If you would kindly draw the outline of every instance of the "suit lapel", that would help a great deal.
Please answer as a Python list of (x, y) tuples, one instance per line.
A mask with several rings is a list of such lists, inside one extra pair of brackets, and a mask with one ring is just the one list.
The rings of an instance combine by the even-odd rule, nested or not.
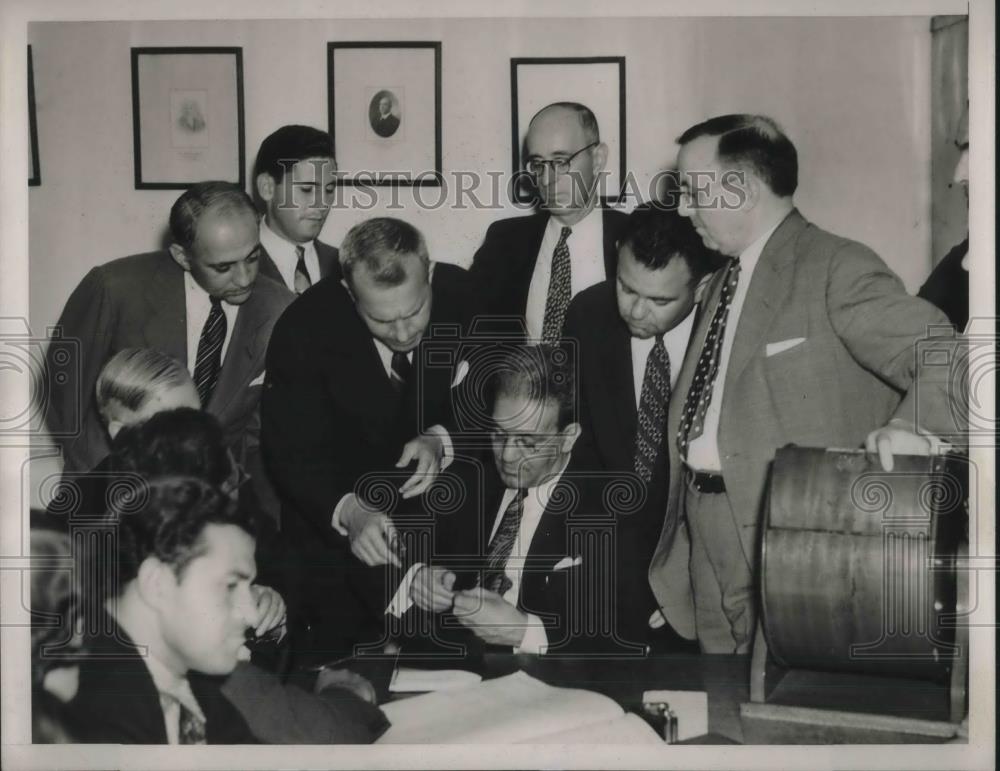
[(317, 239), (314, 243), (316, 250), (320, 270), (321, 278), (325, 278), (329, 276), (335, 276), (338, 281), (342, 276), (339, 263), (339, 250), (322, 242)]
[(143, 334), (147, 347), (162, 352), (187, 365), (186, 303), (184, 285), (184, 272), (165, 251), (163, 260), (146, 285), (144, 292), (144, 299), (147, 309), (147, 317), (143, 324)]
[(725, 334), (735, 334), (726, 376), (724, 394), (731, 394), (733, 385), (745, 368), (751, 356), (765, 344), (766, 333), (776, 312), (790, 289), (790, 284), (784, 276), (784, 270), (794, 257), (794, 244), (806, 221), (794, 209), (773, 233), (765, 246), (752, 277), (736, 329), (727, 329)]
[(281, 275), (275, 263), (263, 245), (260, 245), (259, 274), (267, 277), (282, 285), (285, 285), (284, 279)]
[[(635, 433), (637, 421), (637, 413), (634, 396), (633, 369), (631, 339), (626, 327), (618, 320), (616, 312), (616, 323), (606, 336), (602, 337), (604, 344), (600, 359), (600, 372), (596, 380), (604, 392), (604, 402), (613, 413), (614, 434), (617, 438), (616, 449), (620, 465), (631, 466), (633, 461)], [(597, 404), (591, 409), (604, 409)]]
[(519, 315), (524, 317), (526, 313), (528, 296), (531, 281), (548, 221), (551, 216), (547, 213), (541, 213), (526, 218), (520, 243), (512, 246), (511, 251), (512, 257), (519, 257), (519, 264), (512, 265), (510, 286), (515, 294), (510, 307), (516, 308)]

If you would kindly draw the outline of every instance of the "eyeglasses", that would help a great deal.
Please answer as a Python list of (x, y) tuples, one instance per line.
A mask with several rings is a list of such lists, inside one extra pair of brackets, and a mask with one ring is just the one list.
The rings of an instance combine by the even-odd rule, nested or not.
[(524, 434), (509, 433), (499, 429), (491, 429), (490, 434), (493, 441), (504, 448), (509, 440), (517, 449), (526, 454), (533, 454), (538, 452), (547, 445), (560, 436), (560, 434), (551, 434), (540, 436)]
[(598, 145), (600, 143), (595, 141), (577, 151), (566, 158), (547, 160), (535, 158), (527, 160), (526, 168), (529, 173), (536, 177), (541, 176), (547, 166), (551, 168), (553, 175), (563, 175), (569, 171), (573, 160), (582, 153)]

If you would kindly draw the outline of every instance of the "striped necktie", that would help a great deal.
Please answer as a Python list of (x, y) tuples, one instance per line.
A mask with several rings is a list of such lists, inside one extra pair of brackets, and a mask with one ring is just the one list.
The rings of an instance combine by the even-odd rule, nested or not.
[(686, 460), (688, 448), (691, 441), (701, 436), (704, 428), (704, 419), (711, 400), (715, 381), (718, 372), (729, 309), (738, 284), (740, 269), (739, 260), (732, 260), (727, 269), (718, 305), (712, 318), (704, 344), (699, 356), (691, 386), (687, 394), (678, 433), (677, 442), (680, 457)]
[(211, 310), (200, 335), (194, 372), (194, 380), (203, 408), (207, 408), (210, 399), (218, 380), (222, 362), (221, 353), (227, 330), (227, 320), (221, 305), (222, 301), (216, 297), (211, 297)]
[(637, 428), (634, 467), (636, 473), (647, 483), (651, 482), (658, 458), (661, 452), (668, 403), (670, 396), (670, 361), (662, 335), (657, 337), (655, 343), (648, 356), (642, 384), (637, 419)]
[(390, 364), (390, 381), (395, 390), (400, 393), (404, 390), (411, 374), (412, 366), (407, 354), (400, 352), (393, 352)]
[(557, 341), (561, 337), (563, 324), (572, 295), (570, 253), (567, 241), (572, 231), (571, 227), (563, 227), (552, 257), (550, 282), (548, 288), (543, 320), (542, 341), (548, 343)]
[(482, 578), (481, 585), (488, 590), (496, 592), (502, 596), (511, 588), (512, 583), (506, 573), (506, 567), (519, 531), (527, 489), (519, 489), (504, 511), (497, 531), (489, 545), (487, 557), (487, 566)]
[(305, 248), (301, 245), (296, 245), (295, 248), (297, 256), (297, 261), (294, 274), (294, 290), (296, 294), (300, 294), (312, 286), (312, 281), (305, 263)]

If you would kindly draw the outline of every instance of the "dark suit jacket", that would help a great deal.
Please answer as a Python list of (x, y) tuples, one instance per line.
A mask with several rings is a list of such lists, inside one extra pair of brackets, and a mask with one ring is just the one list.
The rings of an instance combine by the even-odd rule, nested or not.
[[(313, 283), (317, 283), (321, 279), (330, 276), (335, 276), (338, 281), (341, 277), (339, 258), (339, 250), (335, 247), (326, 244), (316, 239), (314, 243), (320, 270), (320, 277), (311, 276)], [(280, 284), (285, 285), (281, 274), (269, 253), (262, 246), (260, 261), (260, 273), (265, 276)]]
[(943, 311), (959, 332), (965, 329), (969, 315), (969, 272), (960, 265), (968, 252), (968, 237), (963, 242), (954, 247), (935, 267), (918, 292), (918, 296), (930, 302)]
[[(529, 288), (545, 229), (550, 216), (546, 211), (531, 215), (504, 219), (490, 224), (483, 242), (475, 254), (470, 272), (481, 302), (477, 315), (519, 318), (521, 326), (494, 321), (479, 329), (498, 335), (524, 337), (524, 325)], [(604, 209), (602, 213), (606, 277), (615, 277), (617, 268), (617, 255), (616, 242), (627, 218), (625, 213)]]
[(373, 123), (373, 130), (381, 137), (390, 137), (394, 135), (400, 124), (400, 119), (394, 115), (390, 114), (383, 119), (380, 115)]
[[(158, 692), (151, 676), (138, 650), (125, 632), (109, 617), (109, 635), (89, 639), (91, 656), (81, 662), (79, 672), (79, 689), (69, 708), (83, 743), (167, 744), (167, 734)], [(258, 742), (239, 712), (219, 691), (217, 679), (193, 676), (189, 680), (193, 692), (206, 717), (206, 738), (208, 744), (254, 744)]]
[[(757, 554), (758, 532), (769, 467), (776, 449), (790, 443), (814, 447), (861, 447), (867, 435), (896, 416), (951, 440), (964, 434), (964, 425), (957, 422), (967, 411), (949, 384), (950, 368), (939, 363), (958, 360), (961, 342), (953, 337), (931, 344), (925, 339), (931, 326), (948, 324), (946, 317), (929, 303), (911, 296), (876, 254), (863, 245), (819, 229), (794, 209), (770, 236), (754, 272), (737, 327), (725, 330), (734, 336), (724, 388), (718, 436), (722, 472), (745, 553)], [(719, 271), (704, 293), (704, 311), (695, 327), (669, 410), (670, 485), (667, 514), (649, 573), (650, 583), (669, 621), (685, 636), (694, 637), (693, 607), (687, 568), (688, 540), (680, 518), (681, 464), (675, 442), (685, 399), (719, 297), (724, 271)]]
[[(433, 299), (429, 329), (414, 354), (412, 374), (406, 391), (398, 396), (389, 380), (373, 340), (339, 279), (325, 278), (291, 305), (276, 325), (267, 357), (267, 380), (262, 405), (264, 455), (283, 501), (282, 528), (297, 557), (293, 566), (300, 576), (298, 596), (290, 597), (290, 613), (299, 603), (307, 617), (326, 622), (350, 641), (363, 618), (374, 620), (380, 630), (386, 602), (382, 569), (367, 569), (349, 553), (347, 541), (330, 526), (332, 514), (342, 497), (360, 487), (368, 489), (371, 497), (392, 496), (414, 468), (393, 470), (405, 443), (435, 424), (450, 425), (452, 384), (456, 362), (450, 358), (473, 311), (466, 271), (450, 264), (435, 264), (432, 282)], [(384, 485), (371, 484), (383, 471), (388, 476)], [(388, 499), (378, 500), (389, 509)], [(344, 580), (354, 587), (345, 590)]]
[(576, 348), (578, 416), (582, 431), (574, 447), (571, 468), (580, 472), (601, 472), (604, 490), (624, 492), (634, 497), (634, 501), (622, 500), (623, 509), (616, 513), (617, 581), (620, 628), (627, 637), (669, 647), (678, 640), (667, 630), (654, 633), (648, 626), (649, 615), (658, 607), (647, 580), (647, 572), (666, 509), (670, 464), (665, 447), (651, 483), (645, 484), (634, 472), (635, 441), (637, 430), (637, 412), (635, 404), (630, 332), (619, 316), (613, 280), (585, 289), (573, 299), (566, 317), (563, 337)]
[[(100, 370), (111, 356), (127, 347), (153, 348), (187, 365), (184, 272), (165, 250), (124, 258), (93, 268), (70, 296), (57, 325), (63, 341), (50, 344), (46, 360), (49, 371), (67, 375), (64, 383), (51, 393), (46, 416), (49, 429), (63, 447), (66, 469), (72, 471), (93, 469), (109, 452), (108, 439), (96, 407), (94, 388)], [(235, 458), (255, 477), (259, 466), (259, 401), (262, 386), (250, 384), (263, 374), (265, 353), (272, 327), (280, 314), (295, 296), (282, 285), (260, 276), (249, 299), (240, 308), (215, 390), (206, 408), (220, 420)], [(60, 361), (62, 351), (74, 356), (68, 367)]]
[[(615, 588), (614, 564), (618, 556), (614, 550), (615, 522), (604, 503), (603, 480), (569, 467), (564, 471), (552, 494), (530, 543), (519, 586), (517, 608), (539, 617), (545, 626), (548, 643), (547, 655), (594, 653), (640, 656), (645, 652), (642, 642), (624, 638)], [(497, 472), (490, 450), (459, 458), (439, 477), (438, 484), (461, 494), (446, 495), (443, 491), (428, 490), (427, 497), (435, 499), (435, 526), (441, 533), (435, 541), (434, 564), (451, 569), (457, 574), (455, 590), (473, 588), (486, 564), (490, 536), (506, 489)], [(436, 628), (442, 641), (465, 644), (473, 656), (485, 647), (449, 614), (438, 615)], [(414, 606), (410, 613), (422, 612)]]

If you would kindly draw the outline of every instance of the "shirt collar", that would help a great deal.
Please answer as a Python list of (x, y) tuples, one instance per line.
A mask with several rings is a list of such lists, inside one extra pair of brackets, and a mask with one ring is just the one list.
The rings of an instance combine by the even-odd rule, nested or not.
[(550, 216), (547, 225), (548, 232), (558, 238), (563, 227), (571, 227), (572, 233), (571, 238), (580, 242), (584, 241), (589, 243), (597, 235), (602, 223), (602, 209), (600, 205), (596, 205), (585, 217), (572, 226), (564, 226), (555, 216)]

